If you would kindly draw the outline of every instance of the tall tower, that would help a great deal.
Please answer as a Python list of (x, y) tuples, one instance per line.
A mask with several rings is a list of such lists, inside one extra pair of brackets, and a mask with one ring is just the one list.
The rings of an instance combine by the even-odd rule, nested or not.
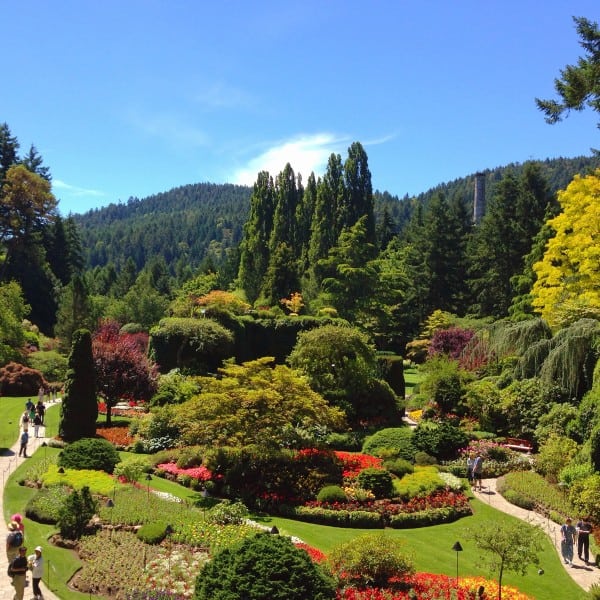
[(481, 172), (475, 173), (475, 183), (473, 209), (473, 221), (475, 225), (479, 224), (484, 215), (486, 210), (485, 187), (485, 174)]

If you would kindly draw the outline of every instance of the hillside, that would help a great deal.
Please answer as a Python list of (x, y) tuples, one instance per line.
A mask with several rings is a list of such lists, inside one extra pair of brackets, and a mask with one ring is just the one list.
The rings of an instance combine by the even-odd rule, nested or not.
[[(250, 187), (227, 184), (198, 183), (183, 186), (142, 199), (130, 198), (127, 203), (111, 205), (74, 216), (84, 241), (87, 266), (91, 268), (113, 262), (118, 270), (130, 256), (139, 271), (151, 257), (162, 256), (173, 273), (182, 263), (194, 269), (207, 260), (218, 266), (225, 260), (227, 250), (239, 244), (249, 209)], [(386, 192), (374, 192), (376, 219), (380, 222), (385, 208), (393, 219), (397, 231), (401, 231), (408, 221), (417, 202), (427, 204), (434, 194), (443, 192), (448, 198), (458, 194), (471, 210), (475, 173), (438, 185), (413, 198), (406, 196), (401, 199)], [(540, 163), (552, 190), (564, 189), (574, 175), (600, 166), (600, 158), (594, 157), (548, 159)], [(505, 166), (483, 171), (486, 177), (486, 198), (493, 196), (494, 185), (509, 172), (520, 174), (524, 164), (512, 163)]]

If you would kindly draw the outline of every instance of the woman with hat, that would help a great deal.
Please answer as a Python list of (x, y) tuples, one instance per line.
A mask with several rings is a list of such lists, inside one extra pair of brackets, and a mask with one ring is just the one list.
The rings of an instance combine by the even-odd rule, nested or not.
[(35, 553), (28, 557), (28, 567), (32, 572), (33, 592), (35, 600), (41, 600), (43, 597), (39, 585), (40, 581), (43, 576), (43, 566), (42, 547), (38, 545), (35, 549)]
[(8, 530), (9, 532), (6, 537), (6, 551), (7, 559), (9, 563), (19, 555), (19, 548), (23, 543), (23, 535), (19, 528), (18, 523), (12, 520), (8, 525)]

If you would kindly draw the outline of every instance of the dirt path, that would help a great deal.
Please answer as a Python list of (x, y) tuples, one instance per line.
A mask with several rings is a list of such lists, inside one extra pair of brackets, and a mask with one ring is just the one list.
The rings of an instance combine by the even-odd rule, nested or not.
[[(501, 511), (521, 519), (531, 524), (540, 526), (545, 533), (549, 536), (560, 555), (560, 526), (549, 519), (537, 513), (515, 506), (504, 499), (496, 490), (496, 479), (484, 479), (482, 492), (475, 492), (475, 496), (480, 500)], [(586, 564), (577, 558), (577, 553), (575, 547), (575, 555), (572, 567), (561, 562), (573, 580), (587, 592), (593, 583), (600, 583), (600, 570), (595, 566)]]

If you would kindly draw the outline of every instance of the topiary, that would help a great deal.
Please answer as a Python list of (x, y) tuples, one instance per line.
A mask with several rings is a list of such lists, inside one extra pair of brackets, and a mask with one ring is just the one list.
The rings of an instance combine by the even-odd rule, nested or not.
[(335, 584), (323, 571), (320, 567), (312, 562), (307, 552), (294, 546), (289, 538), (267, 533), (260, 533), (255, 536), (244, 540), (236, 545), (221, 551), (203, 567), (196, 579), (194, 600), (266, 600), (333, 600), (336, 596)]
[(57, 524), (59, 528), (61, 536), (68, 539), (79, 539), (84, 533), (88, 523), (93, 516), (97, 511), (97, 502), (92, 498), (89, 487), (85, 486), (80, 491), (75, 490), (66, 498), (64, 504), (60, 510)]
[(392, 459), (384, 460), (383, 466), (386, 470), (400, 478), (407, 474), (414, 473), (414, 466), (410, 462), (406, 460), (401, 458), (396, 459)]
[(102, 438), (84, 438), (66, 446), (64, 450), (59, 454), (57, 465), (64, 468), (79, 469), (100, 470), (112, 474), (115, 468), (116, 464), (120, 462), (120, 457), (113, 445), (108, 441)]
[(325, 503), (346, 502), (347, 498), (346, 494), (340, 486), (336, 485), (329, 485), (322, 488), (319, 492), (317, 496), (317, 501)]

